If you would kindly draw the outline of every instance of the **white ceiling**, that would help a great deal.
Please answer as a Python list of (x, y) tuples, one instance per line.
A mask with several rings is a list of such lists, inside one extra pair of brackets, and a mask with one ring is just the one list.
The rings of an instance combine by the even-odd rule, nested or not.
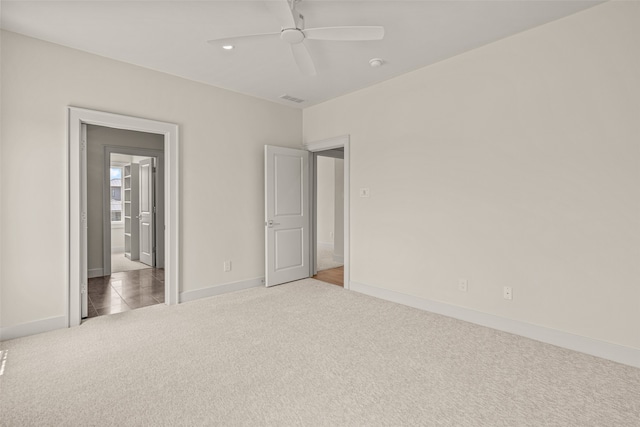
[[(299, 72), (286, 43), (278, 39), (237, 43), (233, 51), (225, 51), (205, 42), (214, 38), (279, 31), (282, 26), (264, 1), (97, 1), (93, 0), (75, 1), (6, 1), (2, 0), (0, 25), (4, 29), (137, 65), (292, 106), (304, 108), (431, 64), (519, 32), (569, 15), (597, 4), (602, 1), (558, 0), (446, 1), (426, 0), (363, 0), (355, 1), (303, 0), (296, 8), (305, 15), (306, 28), (349, 25), (381, 25), (385, 27), (385, 37), (382, 41), (354, 42), (305, 41), (315, 63), (318, 75), (306, 78)], [(376, 57), (385, 59), (386, 64), (379, 68), (370, 68), (368, 61)], [(279, 98), (283, 94), (306, 100), (299, 105)]]

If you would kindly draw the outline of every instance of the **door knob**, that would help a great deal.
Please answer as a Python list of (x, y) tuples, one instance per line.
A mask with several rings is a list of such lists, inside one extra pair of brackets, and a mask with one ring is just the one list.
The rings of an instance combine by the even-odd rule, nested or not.
[(269, 221), (265, 224), (270, 228), (273, 227), (275, 225), (280, 225), (280, 223), (276, 223), (272, 220), (267, 220)]

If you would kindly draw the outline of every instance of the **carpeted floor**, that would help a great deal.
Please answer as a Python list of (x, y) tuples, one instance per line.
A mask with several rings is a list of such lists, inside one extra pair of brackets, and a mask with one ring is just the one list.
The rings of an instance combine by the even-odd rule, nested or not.
[(317, 270), (320, 271), (324, 270), (331, 269), (342, 266), (344, 264), (333, 259), (334, 254), (333, 247), (324, 245), (318, 245), (317, 250)]
[(310, 279), (270, 288), (256, 288), (173, 306), (156, 306), (87, 320), (82, 326), (0, 343), (6, 361), (0, 381), (0, 426), (61, 425), (168, 426), (229, 425), (488, 426), (640, 426), (640, 370), (494, 330), (380, 300)]
[(111, 253), (111, 263), (112, 261), (111, 269), (112, 273), (117, 272), (129, 271), (153, 268), (150, 266), (142, 263), (138, 261), (133, 261), (126, 257), (125, 258), (124, 252), (120, 253)]

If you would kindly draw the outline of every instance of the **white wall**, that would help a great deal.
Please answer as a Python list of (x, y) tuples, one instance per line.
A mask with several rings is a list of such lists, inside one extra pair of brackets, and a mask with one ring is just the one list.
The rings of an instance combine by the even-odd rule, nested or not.
[[(180, 292), (264, 276), (263, 205), (263, 144), (300, 147), (302, 118), (299, 110), (261, 100), (8, 32), (2, 32), (1, 99), (1, 202), (2, 207), (0, 280), (2, 295), (0, 323), (3, 328), (66, 315), (68, 280), (68, 179), (67, 106), (76, 106), (176, 123), (180, 126)], [(233, 260), (233, 271), (223, 273), (223, 260)]]
[[(636, 2), (610, 2), (386, 82), (304, 110), (304, 138), (310, 142), (349, 133), (351, 144), (351, 281), (430, 300), (434, 300), (636, 349), (640, 348), (640, 93), (640, 4)], [(459, 278), (470, 280), (467, 294), (456, 290)], [(502, 299), (502, 287), (513, 286), (513, 301)], [(357, 189), (369, 186), (371, 198), (359, 198)]]
[(334, 233), (335, 182), (334, 159), (329, 157), (318, 156), (317, 159), (317, 223), (317, 243), (323, 245), (333, 245), (334, 241), (333, 233)]
[(125, 249), (124, 228), (123, 226), (116, 225), (112, 225), (111, 230), (111, 254), (118, 253), (123, 253)]

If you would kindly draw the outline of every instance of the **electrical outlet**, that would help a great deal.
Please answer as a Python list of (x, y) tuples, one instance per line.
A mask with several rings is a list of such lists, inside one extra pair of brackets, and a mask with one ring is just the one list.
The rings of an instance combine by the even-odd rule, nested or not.
[(224, 261), (223, 268), (224, 266), (224, 272), (228, 272), (231, 271), (232, 267), (231, 266), (231, 261)]
[(329, 232), (329, 237), (332, 238), (334, 237), (334, 232), (332, 231)]
[(503, 295), (504, 299), (508, 300), (512, 300), (513, 299), (512, 288), (507, 286), (506, 285), (503, 289)]
[(458, 290), (461, 292), (467, 292), (468, 290), (468, 281), (465, 279), (459, 279), (458, 284)]

